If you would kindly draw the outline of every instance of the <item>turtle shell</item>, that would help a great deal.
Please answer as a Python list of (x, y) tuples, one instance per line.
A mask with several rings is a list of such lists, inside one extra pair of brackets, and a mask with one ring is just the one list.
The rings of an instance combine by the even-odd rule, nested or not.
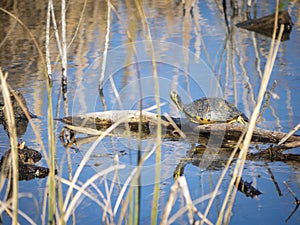
[[(213, 97), (205, 97), (200, 99), (196, 100), (189, 104), (184, 104), (182, 108), (183, 113), (192, 121), (200, 124), (220, 122), (226, 122), (228, 123), (237, 121), (241, 123), (248, 122), (248, 118), (239, 110), (231, 103), (221, 98)], [(245, 122), (238, 121), (240, 120)]]

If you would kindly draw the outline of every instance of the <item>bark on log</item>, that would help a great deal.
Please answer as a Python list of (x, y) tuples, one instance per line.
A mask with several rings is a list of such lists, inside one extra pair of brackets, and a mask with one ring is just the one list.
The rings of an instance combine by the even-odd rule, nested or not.
[[(67, 127), (77, 132), (84, 133), (84, 128), (87, 128), (87, 134), (92, 134), (91, 129), (103, 131), (113, 124), (120, 121), (122, 122), (117, 129), (119, 134), (124, 133), (124, 130), (130, 131), (134, 136), (134, 133), (138, 132), (138, 125), (140, 121), (140, 111), (136, 110), (116, 110), (112, 111), (88, 113), (75, 116), (66, 117), (58, 120), (72, 126)], [(203, 125), (196, 124), (191, 122), (187, 119), (183, 118), (171, 118), (178, 127), (185, 133), (188, 138), (202, 137), (207, 138), (214, 136), (225, 140), (238, 141), (238, 140), (247, 127), (236, 123), (228, 124), (222, 123), (218, 123)], [(267, 143), (277, 144), (281, 139), (287, 135), (286, 133), (279, 132), (257, 128), (253, 132), (252, 142)], [(148, 112), (142, 111), (142, 127), (143, 137), (154, 135), (155, 129), (157, 125), (157, 114)], [(170, 121), (168, 121), (166, 117), (162, 116), (163, 136), (164, 137), (178, 138), (178, 133)], [(300, 136), (296, 135), (293, 135), (286, 140), (286, 144), (277, 148), (282, 149), (295, 147), (299, 147), (300, 140)], [(74, 128), (78, 127), (78, 129)]]

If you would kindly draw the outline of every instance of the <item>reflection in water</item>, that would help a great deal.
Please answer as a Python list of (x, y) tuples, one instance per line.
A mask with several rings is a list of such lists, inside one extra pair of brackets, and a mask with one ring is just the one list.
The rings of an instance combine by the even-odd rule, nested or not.
[[(36, 118), (35, 114), (30, 113), (27, 107), (26, 101), (24, 97), (20, 91), (12, 90), (10, 92), (10, 98), (15, 119), (17, 136), (19, 137), (25, 134), (27, 128), (28, 122), (28, 117), (31, 118)], [(3, 126), (7, 133), (8, 135), (8, 125), (5, 118), (5, 106), (3, 97), (1, 91), (0, 96), (0, 122)]]
[[(248, 30), (257, 32), (272, 38), (275, 20), (275, 12), (274, 14), (266, 16), (256, 19), (252, 19), (236, 24), (236, 26)], [(281, 39), (281, 41), (285, 41), (290, 39), (290, 34), (292, 30), (293, 23), (289, 14), (288, 11), (280, 11), (278, 15), (278, 19), (277, 23), (276, 38), (278, 36), (281, 24), (282, 25), (284, 25), (284, 30), (283, 35)]]
[[(45, 178), (49, 173), (49, 169), (47, 168), (35, 165), (35, 163), (39, 162), (41, 160), (42, 156), (40, 152), (33, 149), (27, 147), (24, 142), (18, 145), (18, 162), (19, 180), (30, 180), (36, 178)], [(2, 157), (0, 162), (1, 174), (2, 175), (8, 178), (11, 178), (12, 170), (13, 166), (11, 154), (11, 149), (8, 149)]]
[[(196, 2), (193, 11), (193, 17), (187, 12), (183, 16), (181, 1), (153, 1), (143, 1), (143, 6), (152, 37), (158, 43), (171, 43), (180, 47), (175, 50), (164, 44), (159, 45), (162, 58), (157, 58), (160, 64), (158, 71), (159, 77), (169, 81), (168, 86), (163, 84), (162, 89), (169, 94), (170, 90), (178, 88), (187, 94), (183, 97), (191, 99), (205, 97), (200, 87), (205, 86), (209, 91), (213, 85), (209, 79), (202, 79), (211, 76), (201, 70), (193, 70), (193, 76), (199, 79), (191, 79), (191, 64), (202, 58), (209, 66), (221, 88), (225, 99), (231, 102), (247, 115), (251, 115), (255, 102), (270, 44), (270, 38), (238, 28), (234, 24), (245, 20), (249, 11), (245, 11), (245, 1), (233, 1), (239, 3), (233, 7), (222, 5), (222, 1), (186, 1), (186, 10), (192, 2)], [(102, 106), (97, 89), (100, 71), (97, 67), (91, 73), (88, 67), (102, 55), (105, 40), (107, 19), (107, 4), (103, 1), (92, 1), (88, 2), (73, 0), (67, 5), (67, 41), (70, 45), (68, 49), (68, 104), (70, 111), (62, 115), (58, 98), (60, 87), (60, 66), (56, 63), (58, 52), (53, 34), (50, 41), (51, 61), (54, 70), (53, 97), (54, 107), (58, 118), (89, 110), (98, 111), (115, 109), (117, 97), (126, 106), (138, 105), (135, 101), (138, 95), (137, 72), (141, 72), (142, 77), (152, 77), (151, 60), (144, 64), (140, 61), (140, 71), (134, 66), (128, 66), (134, 59), (133, 49), (128, 47), (128, 43), (145, 40), (144, 28), (134, 1), (111, 1), (116, 11), (111, 14), (111, 27), (109, 39), (109, 50), (114, 50), (123, 45), (122, 51), (108, 61), (107, 68), (118, 68), (113, 71), (106, 71), (110, 78), (104, 87), (103, 94), (106, 106)], [(43, 140), (47, 142), (48, 136), (46, 120), (47, 116), (45, 83), (41, 61), (32, 42), (22, 27), (13, 19), (1, 11), (0, 15), (2, 27), (0, 31), (0, 66), (9, 73), (8, 81), (13, 88), (20, 90), (25, 94), (28, 106), (35, 114), (41, 115), (41, 121), (34, 121)], [(299, 28), (299, 2), (285, 1), (280, 6), (288, 10), (295, 24), (289, 40), (281, 44), (272, 75), (272, 80), (278, 80), (278, 84), (274, 91), (280, 98), (270, 100), (270, 105), (265, 112), (259, 126), (263, 128), (276, 129), (281, 126), (285, 133), (298, 124), (300, 107), (298, 103), (300, 97), (298, 89), (300, 80), (298, 74), (300, 70), (299, 58), (300, 41)], [(237, 198), (237, 204), (232, 224), (261, 223), (265, 217), (271, 215), (274, 224), (282, 224), (291, 210), (286, 206), (287, 196), (278, 198), (276, 190), (264, 191), (272, 185), (268, 176), (259, 180), (259, 188), (264, 194), (262, 198), (245, 206), (244, 199)], [(44, 50), (47, 1), (1, 1), (0, 6), (16, 15), (30, 30)], [(215, 184), (222, 164), (222, 160), (200, 174), (198, 166), (185, 167), (185, 172), (193, 197), (210, 193)], [(96, 149), (102, 157), (100, 161), (104, 168), (107, 161), (114, 161), (102, 152), (109, 151), (111, 157), (119, 152), (126, 153), (119, 156), (126, 165), (133, 165), (127, 172), (136, 165), (132, 156), (136, 153), (129, 147), (138, 145), (136, 140), (132, 145), (125, 145), (129, 140), (108, 138)], [(192, 154), (190, 144), (183, 141), (164, 140), (166, 177), (171, 174), (179, 161), (187, 154)], [(298, 196), (299, 163), (298, 162), (269, 163), (272, 169), (279, 168), (273, 172), (279, 186), (287, 179)], [(83, 198), (76, 211), (79, 215), (76, 222), (99, 223), (103, 215), (103, 209)], [(150, 185), (142, 188), (141, 205), (142, 210), (141, 221), (148, 221), (153, 192)], [(251, 7), (250, 13), (254, 19), (273, 13), (275, 2), (259, 1)], [(65, 179), (73, 175), (66, 172), (77, 169), (79, 154), (87, 151), (89, 144), (82, 144), (76, 153), (72, 152), (69, 158), (72, 159), (71, 168), (67, 168), (67, 163), (62, 163), (62, 175)], [(265, 165), (257, 165), (260, 161), (256, 159), (246, 168), (245, 173), (255, 174), (267, 174)], [(161, 210), (173, 180), (171, 175), (161, 186), (161, 198), (159, 208)], [(35, 137), (30, 128), (18, 133), (35, 144)], [(65, 149), (58, 141), (57, 146), (57, 161), (64, 160)], [(218, 216), (219, 206), (216, 202), (209, 217), (214, 219)], [(144, 101), (144, 108), (154, 105), (153, 96), (142, 96), (149, 99)], [(163, 112), (179, 113), (167, 104), (161, 108)], [(80, 177), (80, 182), (89, 179), (89, 166)], [(60, 18), (60, 4), (55, 3), (56, 18)], [(112, 188), (112, 204), (119, 193)], [(166, 58), (173, 62), (167, 66), (160, 60)], [(198, 211), (204, 211), (206, 204), (197, 205)], [(288, 222), (297, 222), (297, 212)], [(146, 88), (153, 88), (152, 83), (144, 82)], [(43, 192), (37, 197), (39, 202), (43, 202)], [(27, 204), (21, 203), (21, 210), (28, 209)], [(180, 203), (175, 202), (174, 211), (180, 208)], [(150, 176), (154, 174), (152, 167), (146, 174)], [(152, 165), (156, 161), (153, 156), (148, 163)], [(29, 192), (35, 193), (38, 188), (32, 187)], [(34, 218), (34, 212), (30, 208), (29, 216)], [(169, 104), (170, 98), (161, 96)], [(102, 190), (103, 182), (97, 187)], [(41, 223), (40, 216), (35, 223)], [(133, 39), (128, 39), (128, 31)], [(249, 218), (249, 214), (258, 216)], [(224, 155), (224, 163), (228, 156)], [(243, 210), (244, 205), (248, 210)]]

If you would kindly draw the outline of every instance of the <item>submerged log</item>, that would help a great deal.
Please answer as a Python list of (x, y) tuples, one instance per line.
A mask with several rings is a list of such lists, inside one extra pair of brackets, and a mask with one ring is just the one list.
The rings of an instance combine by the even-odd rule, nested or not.
[[(237, 27), (245, 29), (259, 33), (265, 35), (269, 37), (272, 37), (273, 33), (275, 18), (275, 12), (274, 14), (255, 19), (250, 19), (236, 24)], [(281, 41), (285, 41), (290, 39), (289, 36), (292, 30), (293, 23), (289, 14), (288, 11), (280, 11), (278, 15), (278, 23), (276, 37), (277, 38), (279, 31), (280, 26), (284, 24), (284, 30), (283, 35)]]

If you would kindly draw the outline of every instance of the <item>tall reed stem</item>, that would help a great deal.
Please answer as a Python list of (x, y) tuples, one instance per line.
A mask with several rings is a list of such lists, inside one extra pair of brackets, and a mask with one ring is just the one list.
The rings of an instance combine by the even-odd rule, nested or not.
[[(10, 140), (11, 155), (12, 163), (12, 180), (13, 192), (12, 196), (13, 210), (13, 219), (12, 224), (16, 225), (18, 222), (18, 179), (19, 175), (18, 170), (18, 148), (15, 118), (11, 102), (10, 95), (7, 85), (6, 81), (2, 72), (2, 70), (0, 67), (0, 72), (1, 88), (5, 106), (4, 109), (5, 119), (7, 124)], [(7, 73), (6, 76), (7, 78)]]

